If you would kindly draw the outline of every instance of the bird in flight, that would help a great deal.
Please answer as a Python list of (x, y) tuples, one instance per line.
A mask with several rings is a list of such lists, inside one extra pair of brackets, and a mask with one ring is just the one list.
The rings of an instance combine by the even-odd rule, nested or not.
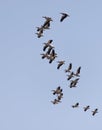
[(81, 66), (79, 67), (78, 68), (75, 74), (75, 76), (76, 76), (80, 77), (79, 73), (80, 75)]
[(96, 109), (92, 111), (92, 115), (94, 116), (97, 112), (98, 114), (98, 108), (96, 108)]
[(57, 69), (61, 69), (60, 68), (64, 63), (65, 65), (65, 61), (58, 61), (58, 64)]
[(62, 14), (61, 19), (60, 17), (60, 22), (61, 22), (67, 17), (68, 17), (70, 16), (66, 13), (59, 13)]
[(75, 105), (72, 105), (73, 108), (75, 108), (79, 106), (79, 105), (78, 101)]
[(68, 71), (69, 73), (72, 68), (72, 63), (70, 63), (67, 69), (65, 69), (66, 74)]
[(86, 112), (89, 108), (90, 110), (90, 108), (89, 104), (88, 106), (84, 107), (84, 111)]

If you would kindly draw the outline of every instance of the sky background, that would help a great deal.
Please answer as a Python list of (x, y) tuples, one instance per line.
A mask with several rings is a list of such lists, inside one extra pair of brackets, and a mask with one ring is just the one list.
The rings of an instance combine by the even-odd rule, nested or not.
[[(56, 0), (52, 1), (44, 0), (0, 0), (0, 130), (63, 130), (73, 130), (77, 130), (102, 129), (102, 1), (100, 0), (77, 0), (79, 1), (71, 0), (62, 1)], [(73, 64), (73, 71), (75, 71), (79, 66), (83, 67), (81, 69), (80, 79), (77, 88), (69, 88), (69, 81), (67, 81), (64, 71), (68, 66), (70, 62)], [(49, 39), (53, 39), (53, 45), (55, 46), (55, 50), (58, 55), (55, 61), (50, 65), (46, 59), (42, 60), (40, 55), (43, 51), (43, 43), (48, 41)], [(51, 29), (44, 31), (44, 37), (37, 38), (36, 34), (36, 27), (41, 26), (44, 22), (43, 16), (48, 16), (52, 18), (54, 22), (51, 22)], [(64, 95), (61, 104), (54, 105), (50, 102), (56, 97), (52, 94), (51, 90), (56, 88), (60, 85), (63, 89)], [(66, 18), (62, 23), (59, 21), (61, 16), (61, 12), (69, 13), (70, 17)], [(65, 60), (65, 64), (57, 71), (57, 60)], [(97, 108), (100, 110), (93, 118), (91, 111)], [(75, 102), (79, 102), (79, 108), (73, 109), (70, 105), (77, 103)], [(83, 111), (83, 107), (90, 104), (90, 109), (86, 112)]]

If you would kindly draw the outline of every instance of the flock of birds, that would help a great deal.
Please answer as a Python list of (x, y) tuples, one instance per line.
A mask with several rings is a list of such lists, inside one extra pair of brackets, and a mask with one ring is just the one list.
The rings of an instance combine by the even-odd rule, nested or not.
[[(57, 54), (55, 50), (55, 47), (52, 45), (53, 41), (51, 38), (50, 41), (49, 39), (46, 43), (42, 43), (44, 44), (43, 49), (43, 53), (41, 53), (42, 59), (46, 59), (48, 60), (50, 64), (57, 58)], [(68, 73), (67, 78), (68, 81), (70, 81), (70, 83), (69, 87), (71, 88), (75, 88), (80, 78), (79, 78), (80, 76), (81, 66), (78, 67), (75, 73), (74, 71), (73, 73), (72, 68), (72, 63), (69, 63), (68, 68), (65, 69), (65, 73)], [(37, 32), (36, 33), (38, 38), (39, 38), (43, 36), (43, 32), (47, 29), (50, 29), (50, 25), (52, 21), (53, 21), (51, 17), (49, 17), (43, 16), (43, 17), (45, 20), (43, 24), (44, 25), (39, 26), (41, 27), (35, 27), (37, 28)], [(52, 90), (53, 93), (51, 94), (56, 95), (56, 98), (52, 101), (50, 101), (54, 104), (56, 104), (60, 103), (62, 98), (63, 98), (63, 89), (59, 86), (54, 90)], [(60, 19), (60, 23), (61, 22), (66, 18), (71, 16), (66, 13), (59, 13), (62, 15)], [(65, 63), (65, 61), (61, 60), (59, 61), (57, 61), (57, 69), (60, 69), (62, 65), (63, 66)], [(93, 117), (97, 112), (98, 114), (98, 108), (95, 108), (92, 112)], [(78, 102), (73, 105), (72, 104), (72, 108), (76, 108), (79, 107), (79, 103)], [(84, 107), (83, 108), (85, 112), (90, 109), (90, 106), (88, 105)]]

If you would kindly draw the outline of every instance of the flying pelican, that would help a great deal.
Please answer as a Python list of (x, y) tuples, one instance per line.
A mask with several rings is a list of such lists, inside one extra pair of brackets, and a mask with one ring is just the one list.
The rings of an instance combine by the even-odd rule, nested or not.
[(70, 63), (67, 70), (66, 68), (65, 71), (66, 72), (70, 72), (70, 71), (72, 68), (72, 63)]
[(91, 108), (90, 107), (89, 105), (85, 107), (84, 106), (84, 111), (86, 111)]
[(98, 108), (96, 108), (96, 109), (92, 111), (92, 115), (94, 116), (97, 112), (98, 114)]
[(51, 90), (53, 91), (53, 95), (57, 94), (61, 94), (62, 90), (63, 91), (60, 87), (60, 86), (55, 89), (57, 90)]
[(70, 84), (70, 88), (75, 87), (76, 87), (76, 85), (78, 82), (79, 78), (78, 78), (74, 80), (71, 80)]
[(79, 106), (79, 105), (78, 101), (75, 105), (72, 105), (73, 108), (75, 108)]
[(73, 76), (74, 78), (74, 72), (71, 72), (70, 75), (66, 75), (68, 76), (67, 80), (70, 80)]
[(48, 48), (47, 52), (49, 55), (52, 49), (52, 55), (54, 56), (55, 55), (55, 51), (54, 48), (53, 50), (54, 46), (50, 45)]
[(69, 15), (65, 13), (59, 13), (63, 15), (62, 16), (60, 20), (61, 23), (66, 17), (69, 17)]
[(62, 102), (60, 100), (56, 99), (53, 100), (55, 101), (50, 101), (54, 104), (59, 104), (57, 103)]
[(42, 32), (38, 32), (40, 33), (34, 33), (37, 34), (38, 39), (39, 38), (43, 36)]
[(59, 101), (60, 100), (63, 98), (63, 93), (59, 93), (61, 94), (57, 96), (59, 97), (57, 97)]
[(58, 61), (58, 64), (57, 69), (61, 69), (60, 68), (64, 63), (65, 65), (65, 61)]
[(82, 66), (78, 67), (77, 72), (76, 70), (75, 76), (78, 76), (78, 78), (80, 73), (81, 67)]

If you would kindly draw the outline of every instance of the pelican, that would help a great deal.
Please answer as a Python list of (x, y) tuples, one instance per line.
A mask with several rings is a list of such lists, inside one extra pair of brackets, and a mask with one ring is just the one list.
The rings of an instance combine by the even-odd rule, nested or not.
[(50, 21), (53, 21), (51, 17), (48, 17), (44, 16), (42, 17), (46, 19), (46, 20), (43, 25), (43, 28), (47, 26), (49, 27), (50, 25)]
[(63, 91), (60, 87), (60, 86), (55, 89), (57, 90), (51, 90), (53, 91), (53, 95), (57, 94), (61, 94), (62, 90)]
[(59, 97), (57, 97), (59, 101), (60, 100), (63, 98), (63, 93), (59, 93), (61, 94), (57, 96)]
[(49, 39), (47, 43), (42, 43), (44, 44), (43, 51), (45, 51), (47, 47), (51, 46), (52, 41), (53, 42), (52, 38), (50, 41)]
[(51, 54), (50, 56), (49, 60), (50, 58), (49, 63), (53, 63), (51, 62), (55, 60), (54, 59), (58, 56), (56, 55), (52, 56)]
[(68, 76), (67, 80), (70, 80), (73, 76), (74, 78), (74, 72), (71, 72), (70, 75), (66, 75)]
[(76, 87), (76, 85), (78, 82), (79, 78), (78, 78), (74, 80), (71, 80), (70, 84), (70, 88), (75, 87)]
[(42, 25), (40, 26), (42, 27), (36, 27), (37, 29), (37, 31), (43, 31), (43, 29), (44, 29)]
[(37, 34), (38, 39), (39, 38), (43, 36), (42, 32), (38, 32), (40, 33), (34, 33)]
[(39, 55), (42, 55), (42, 59), (46, 58), (49, 59), (50, 58), (48, 54), (46, 53), (43, 53)]
[(64, 63), (65, 65), (65, 61), (58, 61), (58, 64), (57, 69), (61, 69), (60, 68)]
[(70, 72), (70, 71), (72, 68), (72, 63), (70, 63), (67, 70), (66, 68), (65, 71), (66, 72)]
[(85, 107), (84, 106), (84, 111), (86, 111), (91, 108), (90, 107), (89, 105)]
[(54, 56), (55, 55), (55, 51), (54, 48), (53, 50), (54, 46), (50, 45), (48, 48), (47, 52), (49, 55), (52, 49), (52, 55)]
[(57, 103), (62, 102), (57, 99), (54, 99), (54, 101), (50, 101), (54, 104), (59, 104)]
[(82, 66), (78, 67), (77, 72), (76, 70), (75, 76), (79, 76), (81, 68), (81, 67)]
[(65, 13), (59, 13), (63, 15), (62, 16), (60, 20), (61, 23), (66, 17), (69, 17), (69, 15)]
[(78, 101), (75, 105), (72, 105), (73, 108), (75, 108), (79, 106), (79, 105)]
[(92, 115), (94, 116), (97, 112), (98, 114), (98, 108), (96, 108), (96, 109), (92, 111)]

